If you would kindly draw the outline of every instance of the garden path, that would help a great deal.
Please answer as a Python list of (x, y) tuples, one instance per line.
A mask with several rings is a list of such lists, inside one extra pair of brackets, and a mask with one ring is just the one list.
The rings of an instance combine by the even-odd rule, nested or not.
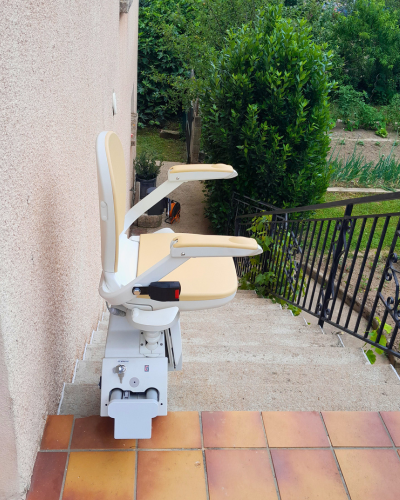
[[(184, 183), (169, 195), (170, 198), (177, 201), (181, 204), (181, 215), (180, 220), (172, 225), (165, 222), (165, 215), (160, 227), (147, 229), (134, 227), (132, 234), (152, 233), (162, 228), (172, 228), (174, 232), (205, 234), (212, 234), (209, 221), (204, 216), (204, 202), (203, 184), (199, 181)], [(157, 180), (157, 186), (164, 182), (167, 178), (168, 169), (175, 165), (182, 164), (179, 162), (164, 162)]]

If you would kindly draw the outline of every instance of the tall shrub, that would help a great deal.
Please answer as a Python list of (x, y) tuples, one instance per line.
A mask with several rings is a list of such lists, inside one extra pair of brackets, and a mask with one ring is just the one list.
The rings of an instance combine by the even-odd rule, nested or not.
[(231, 164), (239, 174), (237, 178), (225, 181), (209, 181), (205, 182), (206, 200), (206, 214), (216, 231), (221, 232), (225, 230), (232, 192), (236, 191), (244, 195), (271, 203), (279, 207), (306, 205), (319, 202), (327, 188), (328, 182), (325, 166), (329, 143), (328, 131), (330, 127), (328, 94), (332, 86), (329, 79), (330, 55), (312, 42), (309, 29), (304, 20), (296, 26), (290, 20), (282, 18), (280, 6), (270, 6), (260, 13), (254, 25), (245, 26), (235, 32), (229, 32), (227, 43), (213, 64), (213, 70), (202, 95), (203, 136), (207, 153), (212, 161)]

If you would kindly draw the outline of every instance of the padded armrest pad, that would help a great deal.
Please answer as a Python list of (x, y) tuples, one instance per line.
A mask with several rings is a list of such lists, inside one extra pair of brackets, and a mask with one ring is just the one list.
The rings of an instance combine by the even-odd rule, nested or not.
[(169, 173), (173, 174), (177, 173), (190, 172), (216, 172), (233, 173), (233, 167), (229, 165), (223, 164), (184, 164), (180, 165), (176, 165), (170, 168)]
[(168, 172), (168, 180), (171, 182), (183, 182), (201, 180), (208, 180), (229, 179), (237, 176), (237, 172), (230, 165), (220, 164), (184, 164), (180, 165), (176, 165), (170, 168)]
[(228, 236), (202, 235), (186, 233), (188, 234), (180, 234), (177, 238), (173, 240), (173, 248), (204, 247), (238, 248), (252, 251), (257, 250), (258, 246), (256, 240), (252, 238)]
[(224, 257), (228, 256), (235, 257), (256, 255), (262, 253), (262, 249), (253, 238), (226, 236), (204, 235), (191, 234), (181, 233), (171, 241), (171, 257), (178, 257), (184, 256), (189, 257)]

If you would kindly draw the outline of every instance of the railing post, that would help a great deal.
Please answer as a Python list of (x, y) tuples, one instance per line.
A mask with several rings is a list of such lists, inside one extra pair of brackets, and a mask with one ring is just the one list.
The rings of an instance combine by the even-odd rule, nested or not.
[[(344, 219), (352, 214), (353, 205), (349, 203), (346, 207), (343, 219), (342, 220), (341, 226), (336, 248), (335, 248), (332, 260), (332, 264), (326, 288), (324, 293), (321, 289), (321, 294), (323, 301), (319, 310), (319, 318), (318, 325), (322, 328), (324, 324), (324, 320), (329, 314), (329, 303), (334, 294), (334, 283), (341, 256), (343, 252), (345, 241), (345, 236), (349, 226), (349, 219)], [(315, 280), (318, 280), (318, 276), (316, 276)], [(322, 282), (321, 287), (324, 286)]]

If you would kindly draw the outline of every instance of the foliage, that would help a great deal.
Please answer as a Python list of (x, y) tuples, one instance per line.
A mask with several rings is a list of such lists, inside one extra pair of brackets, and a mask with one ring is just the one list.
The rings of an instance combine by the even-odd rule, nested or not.
[[(256, 290), (257, 294), (265, 297), (270, 296), (272, 289), (276, 282), (276, 277), (274, 271), (265, 272), (261, 272), (262, 258), (262, 254), (249, 258), (251, 268), (240, 280), (241, 289), (251, 289)], [(271, 219), (268, 215), (253, 219), (253, 225), (247, 230), (251, 233), (249, 236), (254, 237), (264, 252), (270, 251), (273, 240), (268, 234), (266, 229), (268, 221)]]
[(171, 88), (169, 78), (173, 77), (177, 78), (188, 74), (188, 68), (182, 63), (182, 59), (173, 51), (164, 35), (163, 28), (164, 24), (172, 28), (172, 33), (177, 36), (184, 32), (185, 20), (193, 15), (191, 3), (184, 0), (140, 0), (139, 30), (138, 81), (138, 104), (139, 126), (150, 125), (161, 125), (175, 113), (169, 105), (169, 92)]
[(385, 138), (389, 135), (388, 134), (387, 130), (383, 127), (382, 127), (377, 130), (376, 130), (375, 134), (383, 138)]
[[(243, 23), (254, 22), (257, 9), (269, 0), (253, 0), (249, 1), (239, 0), (140, 0), (139, 33), (139, 76), (138, 101), (140, 125), (160, 125), (171, 116), (189, 107), (191, 101), (197, 97), (205, 75), (209, 73), (211, 55), (223, 47), (228, 29), (240, 27)], [(191, 70), (195, 71), (196, 78), (190, 78)]]
[(178, 31), (172, 23), (164, 22), (161, 27), (165, 43), (171, 53), (180, 60), (183, 67), (193, 70), (195, 78), (188, 78), (186, 74), (172, 74), (167, 77), (169, 88), (167, 93), (168, 99), (168, 108), (172, 111), (176, 112), (189, 107), (191, 102), (197, 98), (201, 89), (204, 85), (211, 68), (211, 61), (214, 55), (224, 47), (228, 30), (234, 30), (239, 28), (244, 24), (255, 22), (257, 9), (269, 3), (269, 0), (185, 0), (186, 9), (180, 9), (179, 25), (184, 28)]
[[(263, 254), (249, 258), (250, 264), (250, 269), (240, 279), (240, 288), (255, 290), (259, 296), (270, 298), (291, 310), (294, 316), (300, 315), (300, 309), (290, 304), (276, 296), (276, 294), (285, 295), (289, 283), (284, 277), (277, 286), (277, 272), (283, 276), (286, 270), (290, 274), (290, 261), (285, 259), (284, 269), (278, 269), (279, 263), (283, 261), (283, 246), (276, 241), (270, 234), (270, 216), (261, 216), (253, 219), (252, 226), (248, 229), (250, 237), (254, 237), (263, 250), (263, 253), (268, 252), (272, 253), (275, 257), (271, 268), (267, 271), (262, 270)], [(304, 286), (302, 290), (298, 290), (294, 298), (297, 299), (300, 293), (304, 293), (305, 289)], [(300, 280), (302, 277), (302, 271), (300, 271)], [(236, 264), (240, 265), (240, 261)]]
[[(368, 345), (368, 349), (364, 351), (367, 357), (371, 364), (374, 364), (376, 361), (376, 354), (380, 355), (385, 354), (383, 350), (369, 344), (365, 343), (363, 347)], [(392, 330), (391, 326), (385, 323), (383, 327), (383, 331), (380, 339), (378, 343), (386, 348), (387, 341), (386, 337), (383, 332), (390, 334)], [(374, 330), (369, 333), (368, 337), (370, 341), (376, 342), (378, 334), (378, 329), (379, 331), (381, 325), (381, 321), (377, 316), (376, 318), (378, 323), (378, 327)]]
[(343, 83), (351, 85), (355, 90), (366, 91), (373, 102), (385, 105), (395, 93), (399, 86), (400, 70), (400, 29), (399, 25), (400, 13), (398, 9), (387, 9), (384, 0), (355, 0), (354, 4), (348, 3), (349, 15), (337, 15), (337, 21), (332, 25), (331, 36), (331, 43), (336, 45), (336, 52), (342, 59), (344, 64), (342, 73)]
[(329, 147), (328, 133), (330, 126), (328, 94), (332, 86), (329, 80), (330, 56), (312, 42), (305, 21), (299, 24), (299, 29), (289, 20), (282, 18), (281, 7), (270, 6), (258, 16), (253, 26), (247, 25), (236, 31), (229, 31), (225, 47), (213, 61), (213, 70), (201, 98), (203, 126), (202, 132), (206, 151), (212, 161), (231, 164), (240, 176), (226, 181), (205, 181), (206, 213), (217, 233), (224, 231), (233, 191), (282, 207), (318, 203), (326, 190), (328, 183), (325, 167), (325, 160)]
[(366, 104), (365, 99), (368, 97), (366, 92), (359, 92), (349, 85), (341, 87), (336, 94), (335, 105), (336, 118), (341, 118), (346, 126), (346, 130), (354, 130), (360, 128), (378, 130), (385, 122), (384, 114), (372, 106)]
[(376, 130), (376, 134), (381, 137), (387, 137), (386, 125), (391, 125), (395, 130), (399, 130), (400, 126), (400, 94), (394, 95), (388, 106), (382, 106), (379, 110), (365, 102), (368, 97), (366, 91), (360, 92), (349, 85), (345, 85), (338, 90), (334, 102), (335, 106), (333, 115), (335, 119), (341, 118), (346, 126), (346, 130), (355, 130), (360, 128)]
[[(176, 113), (188, 108), (191, 101), (198, 97), (201, 88), (206, 88), (206, 82), (212, 65), (211, 61), (225, 46), (229, 30), (238, 31), (244, 24), (255, 25), (257, 21), (257, 9), (270, 9), (270, 4), (283, 3), (277, 0), (140, 0), (139, 33), (139, 75), (138, 92), (139, 126), (148, 125), (159, 126)], [(374, 103), (386, 104), (399, 87), (400, 73), (400, 30), (399, 25), (400, 13), (397, 0), (387, 1), (387, 7), (382, 0), (358, 0), (344, 4), (332, 1), (322, 2), (318, 0), (286, 0), (282, 13), (299, 30), (303, 29), (304, 21), (309, 28), (312, 41), (319, 45), (326, 43), (332, 53), (330, 59), (333, 77), (341, 86), (347, 84), (360, 91), (366, 91)], [(194, 70), (195, 78), (190, 78), (190, 70)]]
[(319, 45), (327, 44), (328, 49), (333, 52), (330, 60), (332, 77), (338, 84), (342, 84), (343, 78), (343, 68), (344, 62), (338, 53), (337, 48), (337, 42), (332, 34), (334, 26), (338, 18), (341, 13), (346, 13), (346, 8), (338, 2), (330, 0), (322, 2), (319, 0), (299, 0), (295, 5), (284, 8), (284, 16), (290, 18), (297, 24), (304, 18), (311, 29), (312, 40)]
[(400, 94), (396, 94), (391, 100), (389, 105), (384, 107), (383, 111), (385, 115), (387, 123), (392, 125), (393, 129), (398, 131), (400, 128)]
[(157, 166), (156, 154), (145, 151), (141, 151), (133, 161), (133, 166), (136, 173), (137, 177), (143, 180), (148, 180), (153, 179), (157, 177), (159, 173), (163, 163), (161, 160)]
[(331, 174), (331, 180), (338, 182), (351, 182), (356, 184), (361, 187), (379, 187), (387, 189), (400, 189), (400, 161), (393, 156), (395, 146), (393, 146), (390, 152), (387, 156), (381, 155), (377, 163), (370, 162), (366, 162), (365, 157), (357, 151), (357, 145), (355, 145), (353, 153), (345, 158), (339, 158), (339, 152), (335, 154), (335, 148), (331, 153), (330, 157), (327, 161), (327, 167)]

